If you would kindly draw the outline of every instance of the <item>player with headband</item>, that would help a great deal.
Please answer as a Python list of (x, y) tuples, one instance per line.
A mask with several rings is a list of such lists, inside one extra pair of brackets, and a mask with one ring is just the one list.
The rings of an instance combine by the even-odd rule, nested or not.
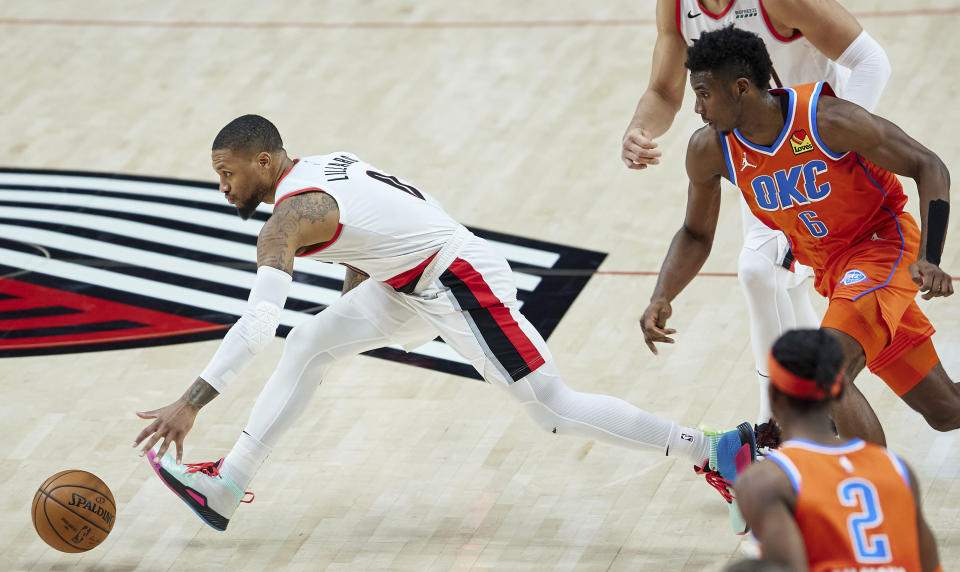
[(781, 427), (784, 441), (780, 448), (769, 452), (767, 460), (745, 469), (734, 486), (739, 508), (759, 543), (764, 561), (785, 565), (792, 570), (921, 570), (928, 572), (940, 569), (936, 541), (921, 512), (916, 475), (898, 456), (883, 447), (855, 439), (843, 442), (835, 435), (830, 418), (831, 403), (843, 392), (843, 351), (833, 336), (822, 330), (793, 330), (783, 335), (774, 345), (768, 359), (771, 383), (769, 394), (773, 415)]

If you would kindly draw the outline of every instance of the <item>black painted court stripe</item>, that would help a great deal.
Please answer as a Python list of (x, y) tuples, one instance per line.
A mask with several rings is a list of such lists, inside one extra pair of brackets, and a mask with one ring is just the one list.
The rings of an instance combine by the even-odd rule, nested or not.
[(101, 332), (117, 331), (148, 327), (146, 324), (124, 320), (117, 320), (113, 321), (85, 323), (63, 326), (57, 326), (41, 328), (10, 330), (0, 332), (0, 339), (16, 339), (38, 337), (46, 337), (67, 335), (86, 334)]
[[(55, 205), (39, 203), (24, 203), (13, 201), (0, 200), (0, 206), (23, 207), (81, 213), (128, 220), (175, 230), (256, 246), (257, 235), (239, 233), (217, 227), (200, 225), (149, 215), (70, 205)], [(550, 249), (549, 244), (531, 239), (524, 239), (481, 229), (471, 228), (472, 232), (482, 238), (504, 242), (559, 255), (558, 263), (563, 259), (564, 255), (556, 246)], [(528, 264), (508, 260), (512, 265), (530, 267)], [(17, 221), (16, 224), (29, 225), (28, 221)]]
[(216, 227), (183, 222), (162, 217), (103, 209), (66, 205), (55, 205), (39, 203), (25, 203), (13, 201), (0, 200), (0, 206), (24, 207), (55, 210), (70, 212), (77, 212), (113, 218), (118, 218), (191, 233), (203, 236), (207, 236), (252, 245), (256, 245), (257, 235), (240, 233)]
[[(44, 247), (52, 259), (105, 270), (128, 276), (132, 276), (158, 283), (163, 283), (205, 292), (212, 292), (239, 300), (246, 300), (250, 294), (248, 288), (202, 278), (173, 273), (152, 267), (138, 266), (84, 254), (76, 253), (52, 247)], [(284, 308), (297, 311), (313, 310), (309, 313), (315, 313), (326, 306), (316, 301), (292, 297), (288, 297)], [(27, 245), (0, 238), (0, 247), (30, 252)]]
[[(224, 202), (223, 206), (206, 202), (132, 192), (110, 191), (96, 189), (70, 188), (40, 185), (18, 184), (0, 184), (0, 190), (31, 191), (39, 191), (78, 195), (89, 195), (139, 201), (150, 203), (166, 204), (216, 212), (222, 214), (236, 214), (236, 208)], [(257, 220), (265, 221), (270, 217), (269, 213), (255, 211), (251, 217)], [(196, 188), (197, 192), (216, 192), (205, 189)], [(25, 206), (34, 203), (24, 203)]]
[[(125, 246), (142, 250), (235, 269), (255, 273), (258, 265), (255, 260), (233, 258), (203, 250), (188, 249), (159, 242), (155, 242), (114, 233), (103, 230), (42, 221), (20, 220), (0, 217), (0, 223), (42, 229)], [(293, 278), (299, 282), (339, 292), (342, 288), (342, 281), (319, 275), (296, 271)], [(25, 247), (18, 250), (28, 252)], [(121, 266), (120, 262), (114, 265)]]
[(5, 320), (10, 320), (34, 318), (47, 317), (83, 313), (83, 310), (61, 306), (50, 306), (46, 307), (42, 307), (14, 310), (0, 311), (0, 321)]

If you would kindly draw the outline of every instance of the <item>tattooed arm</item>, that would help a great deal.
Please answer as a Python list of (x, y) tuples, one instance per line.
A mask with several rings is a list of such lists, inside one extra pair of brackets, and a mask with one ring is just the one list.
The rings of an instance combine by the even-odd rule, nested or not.
[(330, 240), (335, 236), (339, 223), (339, 211), (336, 201), (327, 193), (318, 191), (303, 193), (288, 197), (275, 207), (273, 214), (263, 226), (257, 242), (258, 266), (271, 266), (292, 275), (294, 255), (307, 252)]
[(346, 274), (344, 280), (342, 290), (342, 294), (345, 294), (370, 277), (366, 274), (362, 273), (348, 267), (346, 270)]
[(171, 444), (176, 445), (176, 459), (178, 463), (182, 460), (183, 440), (191, 428), (200, 409), (214, 398), (234, 378), (245, 363), (273, 338), (292, 275), (294, 255), (299, 252), (309, 250), (333, 238), (339, 223), (339, 211), (333, 198), (323, 192), (307, 192), (290, 197), (275, 207), (274, 213), (261, 230), (258, 240), (258, 276), (248, 302), (248, 310), (229, 331), (205, 370), (179, 399), (167, 406), (155, 410), (136, 413), (140, 418), (153, 420), (135, 439), (133, 446), (137, 448), (142, 442), (141, 457), (162, 439), (156, 458), (159, 462)]

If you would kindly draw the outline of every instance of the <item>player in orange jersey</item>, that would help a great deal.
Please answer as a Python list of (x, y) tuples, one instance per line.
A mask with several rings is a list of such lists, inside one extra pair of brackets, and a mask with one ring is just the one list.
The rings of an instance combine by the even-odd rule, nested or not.
[(766, 461), (752, 465), (739, 476), (734, 489), (743, 515), (760, 544), (764, 559), (790, 566), (794, 570), (876, 570), (931, 571), (939, 569), (938, 547), (921, 511), (916, 475), (901, 459), (885, 448), (856, 439), (844, 443), (835, 436), (829, 417), (829, 405), (843, 390), (843, 351), (833, 336), (822, 330), (790, 330), (775, 343), (769, 358), (771, 384), (769, 391), (773, 414), (786, 439), (779, 449), (770, 452)]
[[(949, 173), (940, 159), (893, 124), (833, 95), (825, 83), (768, 90), (771, 62), (762, 40), (750, 32), (727, 28), (704, 34), (688, 51), (689, 80), (696, 95), (695, 110), (708, 125), (691, 135), (686, 162), (690, 182), (685, 222), (670, 246), (650, 303), (641, 321), (648, 344), (673, 341), (666, 323), (672, 312), (670, 303), (698, 271), (710, 252), (719, 212), (721, 176), (738, 186), (754, 214), (767, 225), (784, 231), (799, 262), (814, 268), (817, 290), (830, 301), (821, 325), (837, 338), (844, 350), (847, 391), (832, 405), (839, 434), (882, 444), (886, 441), (878, 420), (852, 381), (866, 364), (936, 430), (947, 431), (960, 427), (960, 388), (946, 375), (930, 339), (934, 330), (914, 301), (919, 286), (926, 299), (953, 294), (952, 278), (939, 267), (949, 212)], [(920, 197), (921, 228), (903, 208), (907, 200), (894, 173), (915, 179)]]

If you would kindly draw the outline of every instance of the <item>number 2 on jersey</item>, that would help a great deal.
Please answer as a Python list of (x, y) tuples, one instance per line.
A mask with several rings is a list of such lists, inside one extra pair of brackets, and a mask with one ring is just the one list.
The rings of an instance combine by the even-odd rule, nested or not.
[(367, 170), (366, 174), (374, 179), (389, 185), (413, 196), (422, 200), (424, 200), (422, 193), (414, 187), (408, 184), (402, 182), (393, 175), (387, 175), (371, 170)]
[(891, 562), (892, 556), (888, 535), (884, 534), (869, 534), (868, 530), (883, 524), (884, 516), (879, 501), (879, 496), (873, 483), (865, 479), (859, 478), (850, 478), (841, 482), (838, 486), (837, 492), (841, 505), (848, 507), (855, 507), (861, 509), (847, 517), (847, 527), (855, 557), (859, 563), (877, 564)]

